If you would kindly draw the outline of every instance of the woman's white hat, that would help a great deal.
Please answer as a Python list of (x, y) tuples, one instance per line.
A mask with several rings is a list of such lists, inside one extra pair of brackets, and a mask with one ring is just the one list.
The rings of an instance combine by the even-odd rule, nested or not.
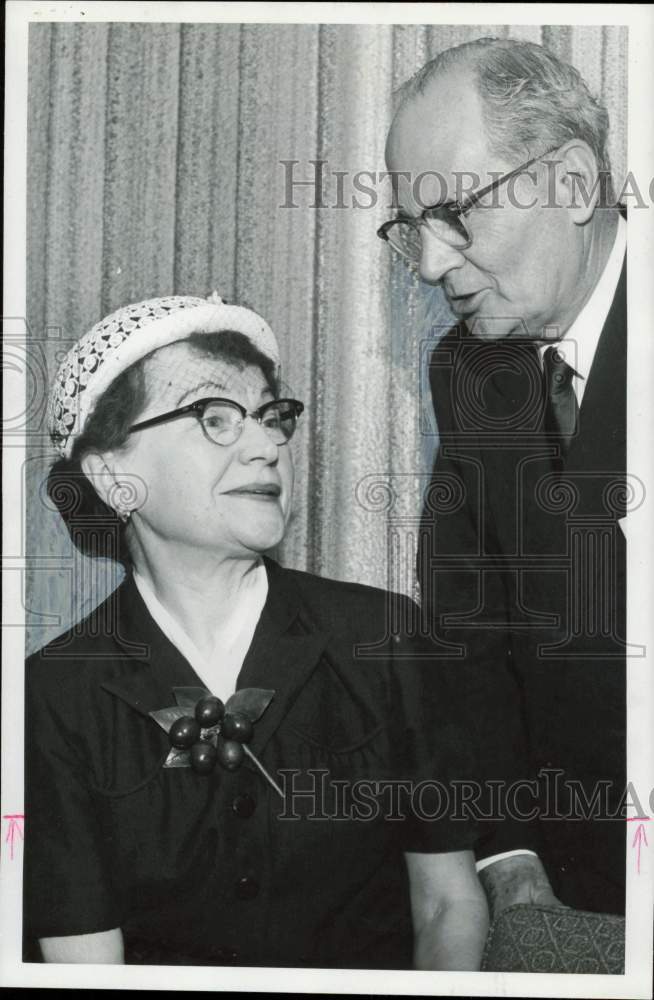
[(72, 347), (60, 365), (51, 388), (48, 412), (48, 426), (53, 443), (61, 456), (69, 459), (75, 441), (82, 433), (86, 422), (96, 402), (118, 375), (136, 362), (159, 348), (198, 334), (232, 331), (244, 334), (259, 351), (279, 366), (279, 348), (272, 330), (263, 318), (249, 308), (226, 304), (215, 291), (209, 298), (174, 296), (151, 299), (121, 308), (99, 322)]

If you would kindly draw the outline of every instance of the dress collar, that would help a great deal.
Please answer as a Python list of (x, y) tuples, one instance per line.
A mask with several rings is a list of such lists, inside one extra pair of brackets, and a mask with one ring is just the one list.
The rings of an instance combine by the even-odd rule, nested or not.
[(180, 623), (158, 598), (146, 578), (135, 571), (133, 577), (134, 583), (151, 617), (164, 634), (186, 659), (203, 682), (205, 687), (225, 700), (234, 692), (238, 675), (249, 647), (266, 600), (268, 589), (268, 580), (264, 564), (261, 559), (246, 579), (246, 585), (240, 592), (229, 617), (216, 637), (216, 647), (220, 652), (215, 662), (209, 661), (202, 655), (189, 635)]
[[(256, 727), (252, 748), (255, 752), (264, 746), (290, 708), (302, 687), (318, 664), (330, 636), (318, 628), (305, 601), (295, 574), (269, 559), (263, 558), (269, 586), (266, 601), (237, 680), (236, 689), (253, 686), (276, 691), (272, 704)], [(108, 693), (120, 698), (143, 715), (173, 705), (173, 687), (207, 687), (189, 662), (166, 636), (151, 616), (131, 574), (104, 605), (104, 615), (110, 616), (115, 638), (122, 650), (125, 658), (120, 678), (101, 685)]]

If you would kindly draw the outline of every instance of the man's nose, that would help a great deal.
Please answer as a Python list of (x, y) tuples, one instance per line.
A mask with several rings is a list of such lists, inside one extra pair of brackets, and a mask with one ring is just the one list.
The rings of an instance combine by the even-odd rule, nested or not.
[(428, 226), (424, 225), (420, 229), (422, 249), (419, 265), (420, 276), (423, 281), (434, 284), (438, 283), (449, 271), (462, 267), (465, 262), (465, 258), (459, 249), (450, 245), (433, 233)]

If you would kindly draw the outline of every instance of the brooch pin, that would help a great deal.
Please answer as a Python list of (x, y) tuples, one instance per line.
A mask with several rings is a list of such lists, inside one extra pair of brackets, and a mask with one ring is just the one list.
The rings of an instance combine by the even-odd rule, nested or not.
[(171, 747), (163, 767), (192, 767), (197, 774), (207, 775), (213, 772), (217, 764), (230, 771), (236, 770), (247, 756), (279, 795), (283, 798), (283, 793), (272, 777), (248, 746), (254, 735), (254, 725), (265, 712), (276, 693), (272, 690), (253, 688), (240, 689), (226, 703), (203, 688), (179, 687), (173, 689), (176, 705), (148, 713), (169, 736)]

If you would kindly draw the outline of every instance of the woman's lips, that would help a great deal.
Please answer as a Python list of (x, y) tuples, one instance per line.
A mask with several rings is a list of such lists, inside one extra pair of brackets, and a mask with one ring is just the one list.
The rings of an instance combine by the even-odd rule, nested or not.
[(281, 487), (277, 484), (273, 483), (267, 484), (261, 484), (253, 483), (227, 491), (224, 495), (242, 497), (262, 501), (269, 501), (278, 499), (281, 494)]

